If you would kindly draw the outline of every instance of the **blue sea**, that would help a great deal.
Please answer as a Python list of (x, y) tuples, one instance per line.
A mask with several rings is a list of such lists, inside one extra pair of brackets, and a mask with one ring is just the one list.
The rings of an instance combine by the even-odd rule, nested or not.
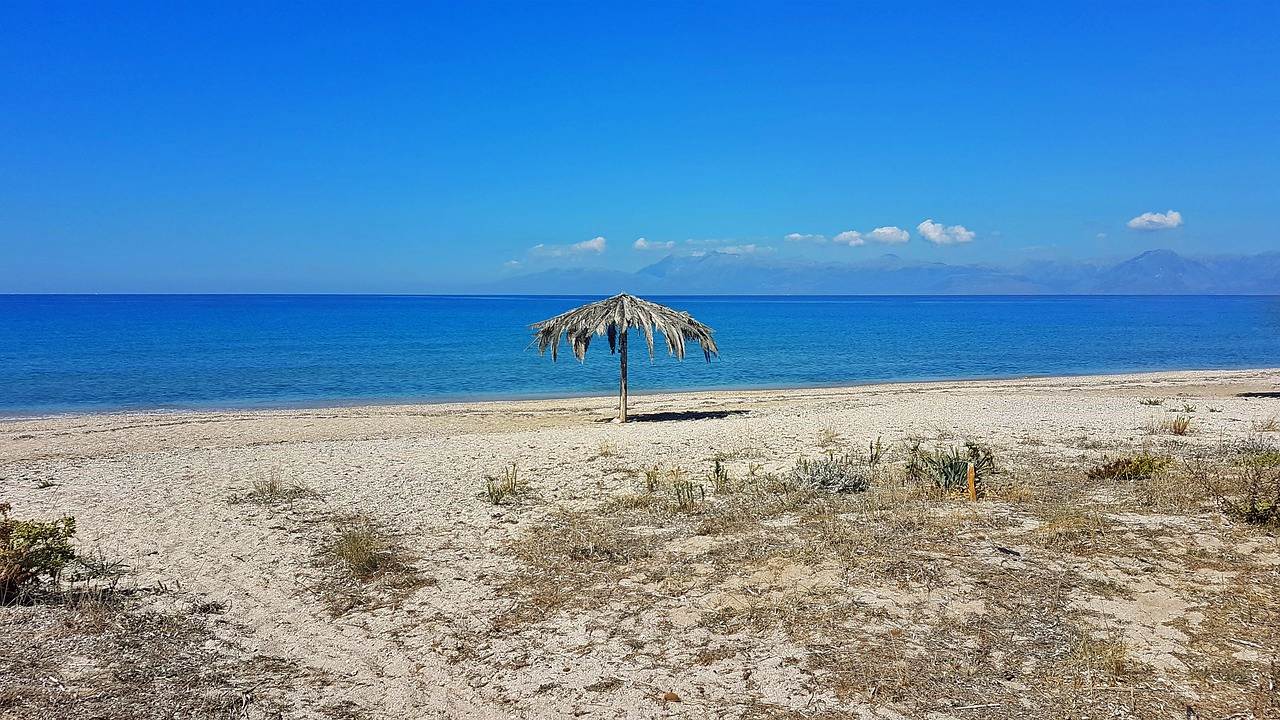
[[(135, 409), (280, 407), (608, 394), (616, 392), (617, 362), (601, 337), (581, 365), (567, 351), (556, 364), (529, 347), (529, 324), (596, 298), (570, 297), (324, 296), (11, 296), (0, 296), (0, 413), (12, 414)], [(960, 378), (988, 378), (1187, 369), (1280, 367), (1280, 297), (1000, 297), (656, 297), (651, 299), (686, 310), (715, 328), (722, 357), (707, 365), (695, 348), (683, 363), (660, 354), (651, 364), (633, 342), (629, 380), (632, 392), (705, 388), (765, 388)]]

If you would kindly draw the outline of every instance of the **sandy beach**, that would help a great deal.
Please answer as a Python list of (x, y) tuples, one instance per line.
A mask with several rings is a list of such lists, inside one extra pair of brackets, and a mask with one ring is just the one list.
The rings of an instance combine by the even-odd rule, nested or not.
[[(1280, 552), (1276, 530), (1233, 521), (1195, 481), (1198, 459), (1222, 464), (1234, 442), (1277, 442), (1280, 369), (880, 385), (798, 390), (631, 395), (632, 423), (612, 424), (615, 398), (296, 410), (69, 415), (0, 421), (0, 498), (24, 518), (76, 517), (78, 546), (123, 564), (124, 614), (182, 618), (197, 650), (219, 677), (185, 684), (244, 717), (326, 718), (985, 717), (1073, 716), (1214, 717), (1276, 709)], [(74, 705), (121, 712), (151, 695), (180, 705), (182, 694), (121, 672), (145, 646), (111, 656), (90, 630), (46, 620), (39, 605), (0, 609), (0, 632), (23, 640), (0, 654), (0, 717), (57, 717)], [(911, 446), (958, 447), (968, 439), (991, 447), (998, 462), (978, 501), (914, 486), (903, 477)], [(878, 438), (886, 449), (867, 492), (823, 494), (784, 486), (798, 459), (866, 452)], [(354, 523), (373, 530), (395, 561), (361, 581), (344, 576), (329, 554), (337, 533)], [(1141, 451), (1170, 458), (1155, 482), (1089, 477), (1089, 467)], [(494, 498), (488, 483), (514, 465), (518, 474), (506, 496)], [(1186, 434), (1170, 432), (1169, 420), (1188, 417)]]

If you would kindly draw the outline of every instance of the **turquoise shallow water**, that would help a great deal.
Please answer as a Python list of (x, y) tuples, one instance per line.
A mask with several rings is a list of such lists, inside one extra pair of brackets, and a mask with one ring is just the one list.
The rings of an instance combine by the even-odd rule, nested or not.
[[(266, 407), (615, 393), (617, 366), (602, 338), (581, 365), (566, 353), (556, 365), (528, 347), (528, 325), (594, 298), (560, 297), (325, 296), (0, 296), (0, 411), (8, 414), (154, 408)], [(687, 310), (716, 329), (723, 357), (707, 365), (696, 351), (681, 364), (661, 355), (651, 364), (632, 348), (631, 391), (706, 388), (785, 387), (904, 380), (1280, 366), (1280, 297), (1018, 297), (670, 297), (653, 299)]]

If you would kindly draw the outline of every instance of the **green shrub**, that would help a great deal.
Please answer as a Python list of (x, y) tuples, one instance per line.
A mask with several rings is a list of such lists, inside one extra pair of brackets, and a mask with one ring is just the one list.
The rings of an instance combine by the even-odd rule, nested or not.
[(1167, 469), (1172, 462), (1171, 458), (1164, 456), (1158, 456), (1144, 452), (1137, 455), (1125, 458), (1119, 458), (1101, 463), (1088, 470), (1087, 475), (1088, 479), (1097, 480), (1101, 479), (1129, 481), (1136, 480), (1145, 480)]
[(831, 453), (816, 460), (799, 458), (790, 476), (793, 483), (799, 486), (829, 492), (858, 492), (867, 490), (870, 485), (870, 472), (868, 466), (850, 454), (838, 455)]
[(1234, 502), (1226, 501), (1223, 505), (1228, 514), (1250, 524), (1280, 527), (1280, 469), (1267, 457), (1246, 463), (1243, 476), (1243, 490)]
[(1216, 472), (1204, 470), (1199, 473), (1199, 479), (1217, 501), (1224, 514), (1236, 520), (1255, 525), (1280, 527), (1280, 464), (1266, 453), (1244, 455), (1241, 467), (1237, 470), (1221, 471)]
[(20, 520), (10, 516), (11, 506), (7, 503), (0, 503), (0, 603), (14, 602), (42, 581), (55, 581), (64, 565), (74, 559), (75, 555), (71, 540), (75, 533), (75, 519), (69, 516), (53, 521)]
[(928, 450), (917, 444), (909, 450), (906, 471), (908, 479), (919, 484), (930, 482), (944, 489), (961, 489), (967, 487), (968, 466), (972, 462), (975, 472), (975, 482), (980, 482), (996, 472), (995, 453), (990, 447), (969, 440), (962, 448), (951, 447)]

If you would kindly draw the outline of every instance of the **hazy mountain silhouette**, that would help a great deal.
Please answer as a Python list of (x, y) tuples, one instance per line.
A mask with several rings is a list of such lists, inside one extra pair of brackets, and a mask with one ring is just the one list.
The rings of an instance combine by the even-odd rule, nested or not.
[(1008, 267), (982, 264), (964, 265), (906, 260), (891, 254), (855, 263), (822, 262), (714, 252), (697, 255), (670, 255), (635, 272), (573, 268), (554, 269), (502, 279), (476, 289), (491, 292), (530, 294), (609, 294), (623, 290), (639, 293), (693, 294), (1280, 294), (1280, 252), (1243, 256), (1188, 257), (1160, 248), (1114, 264), (1089, 261), (1031, 261)]

